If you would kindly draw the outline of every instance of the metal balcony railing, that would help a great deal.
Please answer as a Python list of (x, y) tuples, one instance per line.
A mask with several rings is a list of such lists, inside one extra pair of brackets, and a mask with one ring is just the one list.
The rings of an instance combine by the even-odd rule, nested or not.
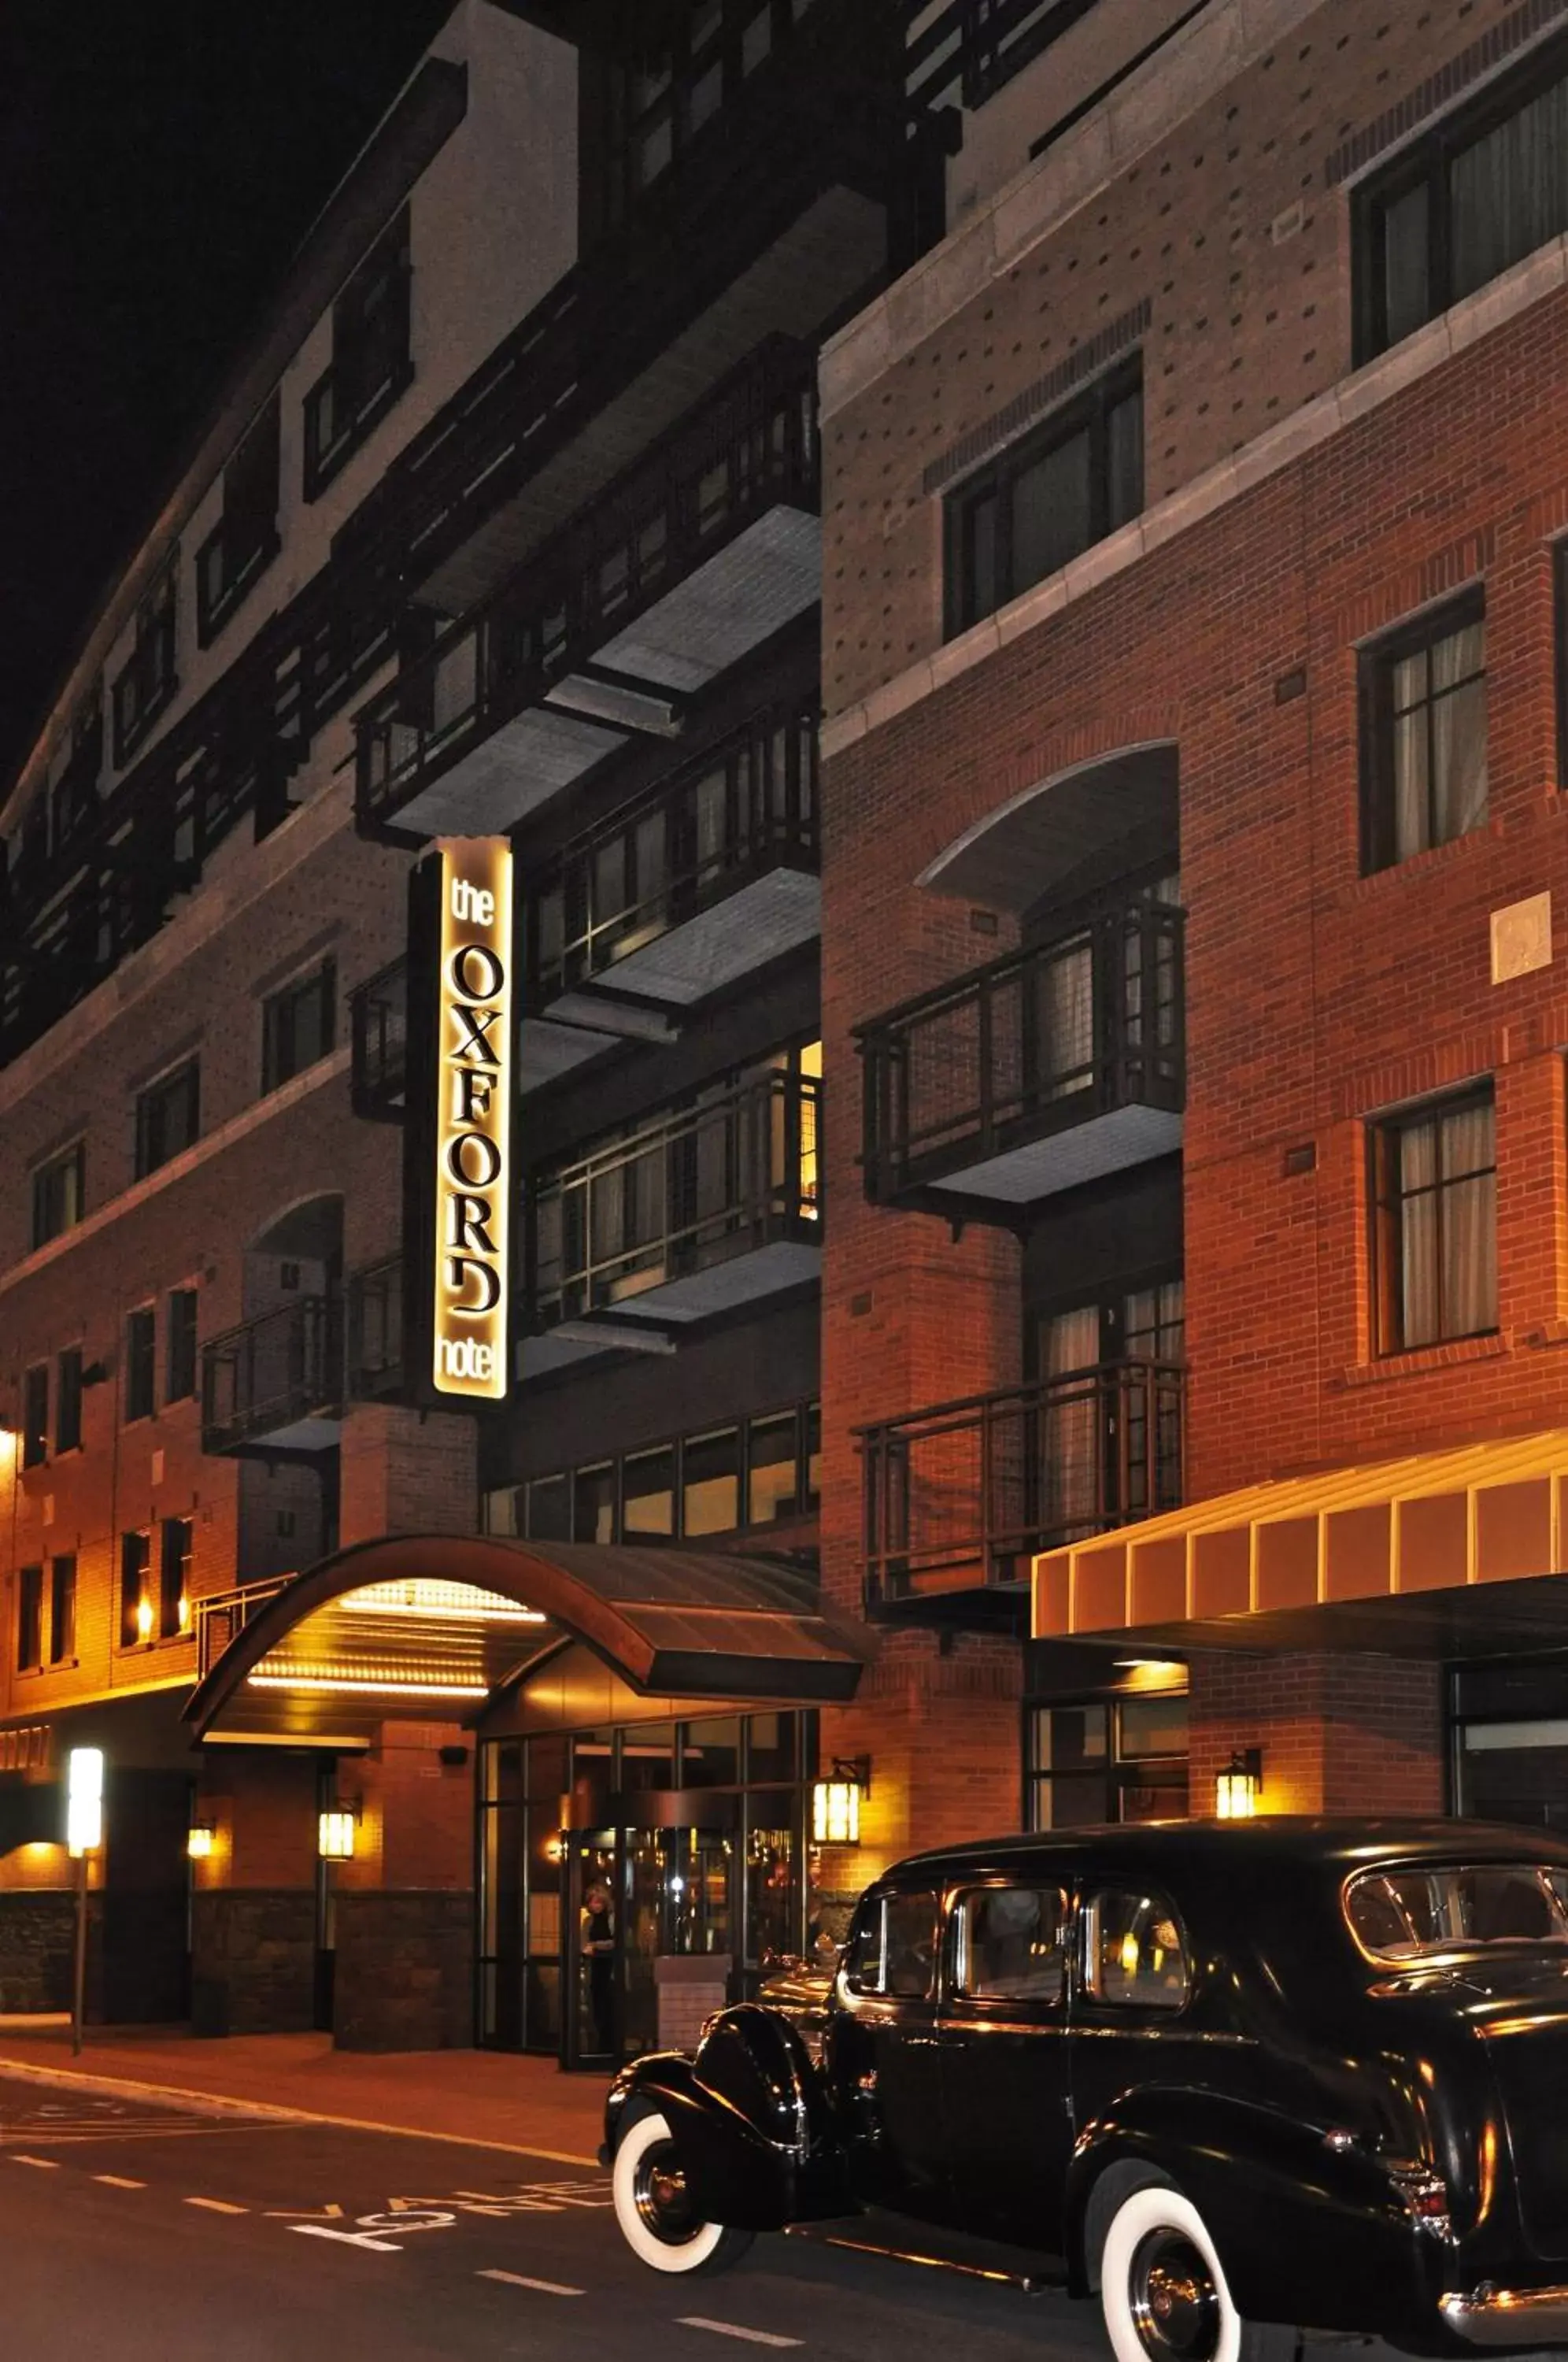
[(401, 1120), (405, 1109), (407, 1050), (407, 963), (402, 955), (356, 988), (350, 996), (352, 1055), (351, 1067), (351, 1102), (355, 1114), (374, 1120)]
[(1179, 1112), (1185, 1102), (1184, 912), (1143, 898), (1084, 921), (1062, 936), (1020, 950), (902, 1005), (856, 1032), (864, 1063), (864, 1166), (867, 1194), (874, 1203), (910, 1202), (926, 1189), (1029, 1143), (1131, 1105)]
[(309, 1420), (338, 1417), (344, 1401), (343, 1298), (337, 1294), (303, 1296), (224, 1332), (203, 1347), (203, 1450), (214, 1453), (263, 1446)]
[(348, 1280), (346, 1391), (349, 1400), (382, 1400), (400, 1397), (403, 1389), (403, 1261), (400, 1253), (353, 1273)]
[(264, 1578), (239, 1587), (197, 1599), (194, 1604), (196, 1625), (198, 1679), (204, 1678), (258, 1611), (285, 1589), (292, 1576)]
[(441, 634), (425, 658), (406, 668), (356, 715), (358, 804), (361, 820), (392, 826), (403, 805), (674, 586), (745, 525), (783, 499), (814, 508), (819, 496), (814, 357), (790, 338), (771, 338), (695, 413), (515, 573), (498, 592)]
[(723, 901), (756, 878), (780, 867), (815, 872), (819, 865), (816, 712), (814, 706), (768, 713), (568, 844), (530, 891), (525, 943), (528, 1005), (536, 1010)]
[(536, 1177), (531, 1196), (529, 1228), (530, 1288), (536, 1323), (543, 1329), (613, 1308), (671, 1283), (778, 1242), (814, 1243), (821, 1238), (819, 1081), (780, 1070), (674, 1112), (569, 1165)]
[(1181, 1505), (1186, 1370), (1174, 1363), (1127, 1362), (1099, 1365), (939, 1406), (860, 1430), (864, 1476), (865, 1596), (872, 1610), (964, 1592), (1027, 1588), (1032, 1555)]

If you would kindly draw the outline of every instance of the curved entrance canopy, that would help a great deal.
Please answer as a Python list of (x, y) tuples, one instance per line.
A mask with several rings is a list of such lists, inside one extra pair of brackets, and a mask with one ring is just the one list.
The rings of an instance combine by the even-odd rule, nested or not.
[(230, 1595), (231, 1637), (204, 1672), (184, 1711), (197, 1738), (357, 1745), (389, 1716), (457, 1721), (476, 1717), (494, 1692), (572, 1639), (583, 1643), (637, 1695), (830, 1702), (853, 1696), (866, 1654), (856, 1632), (822, 1613), (813, 1575), (747, 1556), (596, 1544), (537, 1543), (496, 1537), (419, 1535), (385, 1538), (345, 1549), (249, 1605), (245, 1594)]

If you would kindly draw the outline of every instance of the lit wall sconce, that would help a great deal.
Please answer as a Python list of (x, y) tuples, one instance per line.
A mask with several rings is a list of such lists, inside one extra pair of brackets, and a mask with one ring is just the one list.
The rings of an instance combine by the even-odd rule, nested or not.
[(194, 1823), (188, 1829), (187, 1845), (188, 1858), (193, 1860), (203, 1860), (211, 1858), (215, 1850), (215, 1830), (210, 1823)]
[(1255, 1747), (1233, 1751), (1229, 1766), (1218, 1774), (1216, 1784), (1216, 1816), (1222, 1819), (1242, 1819), (1256, 1816), (1263, 1783), (1262, 1749)]
[(333, 1808), (321, 1811), (318, 1816), (318, 1856), (325, 1860), (342, 1860), (353, 1859), (356, 1851), (357, 1808)]
[(812, 1837), (815, 1843), (833, 1845), (856, 1845), (859, 1841), (859, 1809), (862, 1797), (870, 1794), (870, 1757), (851, 1759), (834, 1759), (829, 1776), (815, 1781), (812, 1791)]

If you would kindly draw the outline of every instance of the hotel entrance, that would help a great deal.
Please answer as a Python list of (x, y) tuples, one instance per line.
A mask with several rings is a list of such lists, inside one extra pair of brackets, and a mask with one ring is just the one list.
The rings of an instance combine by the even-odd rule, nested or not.
[(785, 1708), (486, 1741), (480, 1761), (479, 2038), (484, 2046), (558, 2053), (564, 2067), (604, 2071), (642, 2051), (687, 2038), (695, 2018), (756, 1990), (767, 1955), (804, 1948), (808, 1904), (807, 1806), (816, 1754), (816, 1714)]

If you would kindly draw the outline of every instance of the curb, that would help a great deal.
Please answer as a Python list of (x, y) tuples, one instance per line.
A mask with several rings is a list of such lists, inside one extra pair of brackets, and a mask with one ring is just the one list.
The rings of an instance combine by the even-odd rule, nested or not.
[(181, 2106), (218, 2117), (232, 2115), (328, 2126), (483, 2149), (573, 2166), (597, 2168), (596, 2157), (455, 2133), (239, 2099), (173, 2086), (95, 2074), (89, 2070), (50, 2068), (0, 2055), (0, 2074), (40, 2085), (79, 2089), (84, 2087), (105, 2094), (139, 2099), (159, 2104)]

